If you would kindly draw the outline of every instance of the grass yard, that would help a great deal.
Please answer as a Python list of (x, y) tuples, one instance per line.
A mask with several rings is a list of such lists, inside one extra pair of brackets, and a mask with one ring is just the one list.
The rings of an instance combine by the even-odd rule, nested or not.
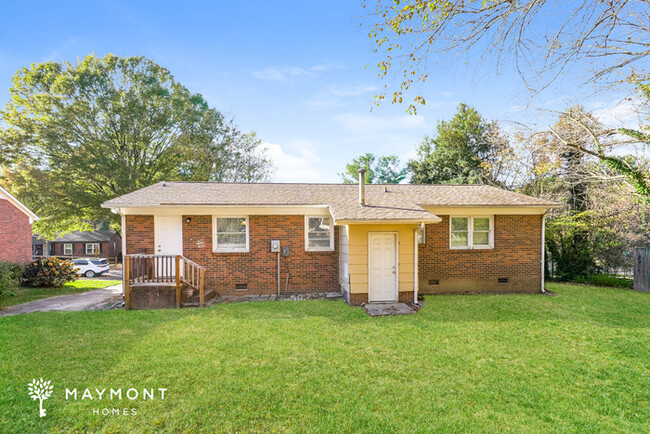
[(50, 297), (78, 293), (102, 288), (121, 283), (120, 281), (104, 280), (79, 280), (65, 284), (62, 288), (44, 288), (20, 287), (14, 291), (14, 295), (7, 296), (0, 299), (0, 309), (4, 306), (11, 306)]
[[(144, 432), (241, 431), (245, 432), (324, 431), (346, 432), (511, 431), (650, 432), (650, 295), (621, 289), (550, 284), (557, 297), (533, 295), (430, 296), (417, 316), (372, 318), (342, 302), (314, 301), (237, 303), (201, 309), (146, 311), (49, 312), (0, 318), (0, 432), (69, 431)], [(165, 400), (98, 400), (94, 389), (167, 388)], [(43, 403), (48, 415), (39, 419), (38, 402), (28, 398), (27, 382), (40, 377), (53, 382), (54, 394)], [(92, 389), (94, 400), (65, 400), (65, 388)], [(134, 408), (137, 415), (94, 415), (93, 409)]]

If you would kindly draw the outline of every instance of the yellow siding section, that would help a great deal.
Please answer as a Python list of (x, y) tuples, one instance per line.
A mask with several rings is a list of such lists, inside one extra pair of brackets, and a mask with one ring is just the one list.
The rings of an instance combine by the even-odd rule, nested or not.
[(417, 226), (413, 224), (403, 225), (389, 224), (385, 225), (359, 224), (350, 224), (349, 229), (349, 257), (350, 293), (368, 293), (368, 232), (393, 232), (398, 234), (398, 248), (399, 292), (414, 291), (414, 239)]

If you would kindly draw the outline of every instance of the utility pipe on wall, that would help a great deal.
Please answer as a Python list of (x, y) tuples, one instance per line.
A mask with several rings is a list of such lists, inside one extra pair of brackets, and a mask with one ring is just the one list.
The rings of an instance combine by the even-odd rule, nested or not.
[(413, 303), (416, 304), (418, 303), (419, 282), (418, 269), (419, 266), (418, 263), (419, 246), (418, 241), (418, 233), (419, 227), (416, 227), (414, 237), (414, 298)]
[(359, 169), (358, 173), (359, 175), (359, 205), (361, 206), (365, 206), (365, 176), (366, 170), (364, 169)]
[(542, 242), (541, 249), (541, 292), (546, 294), (545, 285), (545, 224), (546, 216), (551, 212), (547, 209), (542, 216), (542, 229), (541, 238)]

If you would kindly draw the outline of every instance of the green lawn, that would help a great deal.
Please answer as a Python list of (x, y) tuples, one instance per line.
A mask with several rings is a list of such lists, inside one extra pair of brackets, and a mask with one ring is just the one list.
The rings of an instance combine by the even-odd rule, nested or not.
[[(122, 432), (145, 431), (186, 432), (199, 431), (252, 432), (317, 431), (357, 432), (498, 431), (650, 432), (650, 295), (621, 289), (551, 284), (558, 297), (531, 295), (431, 296), (417, 316), (372, 318), (342, 302), (314, 301), (237, 303), (198, 309), (139, 311), (50, 312), (0, 318), (0, 432), (83, 431)], [(98, 388), (168, 388), (165, 400), (114, 400), (65, 400), (65, 388)], [(38, 402), (28, 398), (27, 382), (40, 376), (54, 383), (54, 395), (43, 403), (48, 416), (38, 418)], [(137, 415), (93, 415), (93, 409), (134, 408)]]
[(14, 291), (14, 295), (7, 296), (0, 299), (0, 308), (3, 306), (11, 306), (50, 297), (84, 292), (122, 283), (120, 281), (106, 280), (78, 280), (66, 284), (60, 288), (43, 288), (21, 287)]

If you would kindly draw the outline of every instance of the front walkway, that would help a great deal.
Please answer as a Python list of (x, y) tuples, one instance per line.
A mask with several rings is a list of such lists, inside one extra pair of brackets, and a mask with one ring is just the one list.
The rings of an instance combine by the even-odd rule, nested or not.
[(122, 285), (118, 284), (104, 288), (81, 293), (58, 296), (43, 299), (8, 307), (0, 312), (0, 316), (6, 316), (26, 313), (48, 311), (78, 311), (99, 309), (105, 307), (109, 302), (120, 300), (122, 296)]

